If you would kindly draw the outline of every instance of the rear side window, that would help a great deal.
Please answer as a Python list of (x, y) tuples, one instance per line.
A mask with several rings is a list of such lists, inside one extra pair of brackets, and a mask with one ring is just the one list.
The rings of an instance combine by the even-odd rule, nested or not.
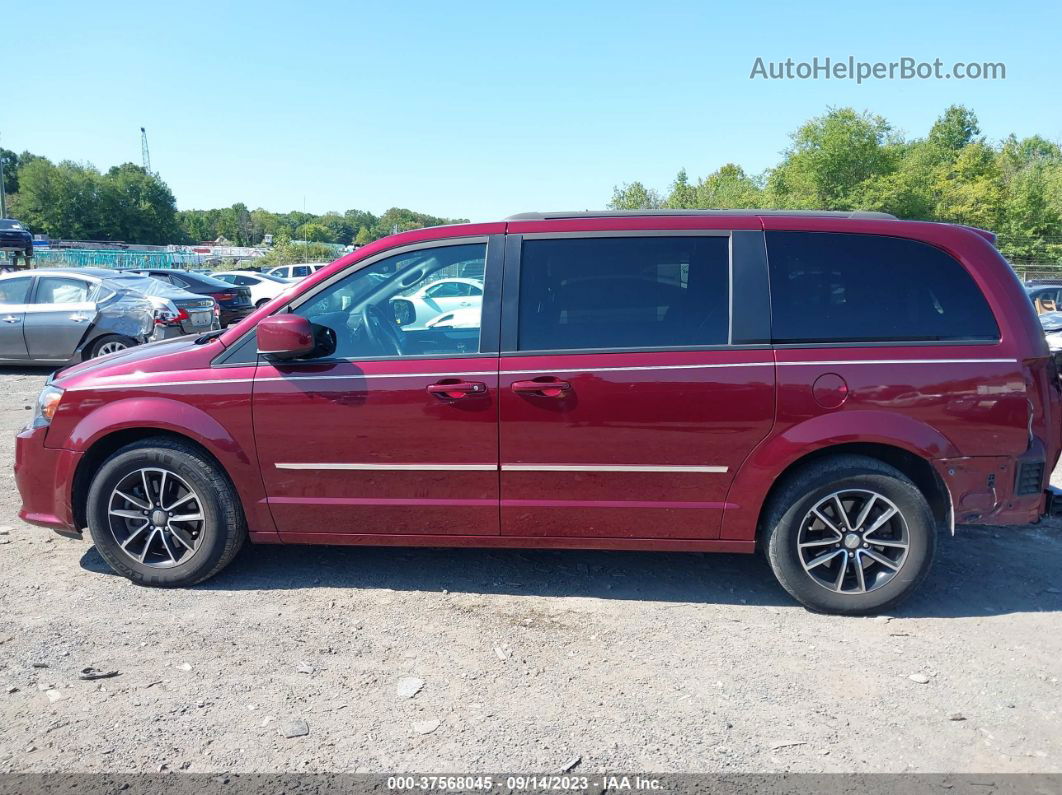
[(772, 309), (772, 335), (775, 343), (982, 340), (999, 340), (999, 328), (983, 295), (965, 268), (943, 251), (918, 241), (882, 236), (809, 232), (766, 232)]
[(556, 350), (727, 345), (729, 333), (729, 238), (725, 236), (682, 237), (661, 236), (655, 237), (579, 238), (528, 240), (523, 243), (520, 271), (518, 346), (519, 350)]
[(58, 277), (40, 277), (34, 301), (35, 304), (52, 304), (83, 303), (87, 301), (91, 287), (90, 283), (77, 279)]

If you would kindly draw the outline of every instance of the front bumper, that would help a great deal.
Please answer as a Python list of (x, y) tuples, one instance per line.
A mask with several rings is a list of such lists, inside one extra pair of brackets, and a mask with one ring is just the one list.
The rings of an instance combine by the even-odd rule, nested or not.
[(19, 518), (28, 523), (50, 528), (65, 535), (80, 536), (81, 528), (77, 526), (73, 516), (72, 499), (74, 476), (83, 454), (79, 452), (45, 447), (44, 442), (48, 428), (25, 428), (16, 437), (14, 473), (16, 484), (22, 500)]

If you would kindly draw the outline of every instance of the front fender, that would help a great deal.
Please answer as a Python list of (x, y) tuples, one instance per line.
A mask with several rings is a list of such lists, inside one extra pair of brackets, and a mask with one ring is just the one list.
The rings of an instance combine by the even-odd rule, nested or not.
[(753, 450), (735, 475), (727, 496), (720, 539), (751, 540), (755, 538), (761, 508), (776, 478), (798, 460), (811, 453), (833, 446), (854, 443), (881, 444), (901, 449), (927, 460), (955, 457), (961, 455), (954, 444), (937, 430), (906, 415), (888, 412), (857, 410), (820, 415), (798, 423), (768, 437)]
[(63, 418), (62, 404), (56, 418), (63, 427), (57, 438), (64, 438), (64, 447), (82, 453), (88, 452), (95, 444), (114, 433), (129, 430), (155, 430), (185, 437), (199, 444), (215, 457), (232, 482), (240, 498), (251, 530), (257, 534), (275, 535), (276, 529), (265, 503), (265, 497), (247, 410), (245, 422), (235, 423), (235, 434), (205, 411), (184, 401), (160, 396), (140, 395), (112, 400), (99, 404), (91, 397), (80, 402), (73, 409), (74, 416)]

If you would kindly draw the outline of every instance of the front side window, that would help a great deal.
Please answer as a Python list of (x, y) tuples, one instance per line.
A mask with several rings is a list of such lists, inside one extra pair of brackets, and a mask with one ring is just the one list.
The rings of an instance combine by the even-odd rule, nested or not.
[(726, 345), (729, 337), (729, 240), (728, 236), (579, 238), (527, 240), (523, 244), (520, 271), (518, 346), (520, 350), (558, 350), (703, 346)]
[(998, 341), (999, 329), (985, 298), (966, 269), (945, 252), (927, 244), (908, 239), (858, 234), (778, 231), (766, 233), (772, 308), (772, 336), (776, 343), (945, 341), (949, 340)]
[(292, 272), (293, 276), (298, 277), (305, 277), (311, 274), (311, 268), (308, 266), (297, 266), (292, 268)]
[(40, 277), (34, 301), (35, 304), (54, 304), (83, 303), (87, 301), (92, 287), (88, 282), (78, 279), (59, 277)]
[(353, 359), (418, 355), (456, 355), (478, 353), (482, 305), (482, 298), (470, 297), (468, 305), (461, 308), (459, 317), (452, 311), (444, 313), (420, 293), (423, 287), (443, 277), (461, 275), (470, 269), (483, 273), (487, 245), (479, 243), (418, 249), (382, 259), (341, 278), (308, 299), (294, 310), (317, 326), (319, 337), (331, 338), (332, 351), (325, 352), (329, 358)]
[(33, 277), (29, 276), (0, 280), (0, 304), (10, 304), (17, 305), (26, 303), (29, 289)]

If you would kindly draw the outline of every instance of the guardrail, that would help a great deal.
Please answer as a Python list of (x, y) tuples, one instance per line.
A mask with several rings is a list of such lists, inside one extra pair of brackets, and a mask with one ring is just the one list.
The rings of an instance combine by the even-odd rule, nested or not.
[(201, 255), (182, 252), (154, 251), (128, 251), (65, 248), (61, 249), (35, 249), (33, 260), (35, 267), (100, 267), (117, 269), (134, 268), (183, 268), (200, 266), (203, 260)]

